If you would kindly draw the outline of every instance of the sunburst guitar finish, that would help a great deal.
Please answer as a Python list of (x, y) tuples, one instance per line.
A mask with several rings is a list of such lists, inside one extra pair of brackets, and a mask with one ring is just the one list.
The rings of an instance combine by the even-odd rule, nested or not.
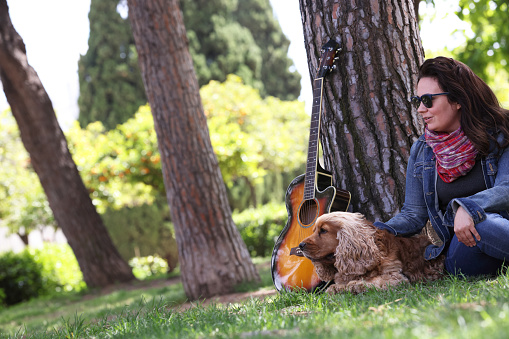
[(323, 191), (316, 190), (314, 199), (310, 200), (304, 199), (304, 186), (305, 174), (295, 178), (289, 186), (286, 195), (286, 205), (288, 213), (288, 220), (276, 243), (272, 257), (272, 276), (275, 288), (279, 291), (283, 289), (290, 290), (297, 288), (312, 292), (319, 290), (327, 286), (328, 282), (321, 281), (318, 277), (311, 261), (303, 256), (298, 246), (302, 240), (312, 234), (315, 221), (321, 215), (334, 211), (347, 211), (350, 200), (350, 192), (330, 186), (330, 176), (318, 174), (319, 182), (322, 187), (329, 183)]

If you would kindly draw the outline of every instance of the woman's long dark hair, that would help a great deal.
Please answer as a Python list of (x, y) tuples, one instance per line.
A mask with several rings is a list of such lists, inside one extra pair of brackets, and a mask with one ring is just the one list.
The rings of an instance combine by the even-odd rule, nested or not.
[(509, 110), (502, 108), (497, 98), (489, 86), (471, 70), (468, 66), (463, 63), (450, 58), (442, 57), (437, 57), (425, 61), (420, 68), (419, 73), (419, 79), (426, 77), (430, 77), (436, 79), (439, 85), (444, 92), (449, 92), (448, 97), (449, 102), (459, 103), (461, 105), (460, 112), (460, 120), (462, 128), (466, 135), (475, 146), (480, 155), (487, 155), (490, 151), (490, 140), (494, 142), (498, 132), (502, 132), (505, 138), (504, 143), (499, 146), (506, 147), (509, 143)]

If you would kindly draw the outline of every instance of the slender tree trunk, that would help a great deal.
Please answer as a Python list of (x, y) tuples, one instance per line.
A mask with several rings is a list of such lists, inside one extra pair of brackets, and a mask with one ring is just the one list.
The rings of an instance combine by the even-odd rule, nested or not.
[(68, 149), (66, 140), (56, 118), (52, 104), (35, 71), (27, 62), (25, 46), (21, 38), (12, 25), (9, 15), (6, 0), (0, 0), (0, 76), (6, 96), (18, 125), (23, 143), (29, 154), (35, 171), (38, 175), (56, 220), (66, 237), (78, 261), (86, 283), (90, 287), (101, 287), (117, 282), (122, 282), (134, 279), (131, 269), (118, 253), (93, 205)]
[(321, 134), (325, 166), (333, 172), (336, 185), (351, 192), (353, 209), (366, 214), (368, 218), (387, 220), (399, 210), (404, 200), (406, 166), (411, 145), (423, 129), (422, 123), (410, 104), (409, 99), (415, 91), (418, 67), (424, 59), (417, 22), (414, 12), (414, 2), (409, 0), (354, 0), (350, 1), (300, 0), (300, 2), (309, 67), (314, 77), (321, 46), (331, 38), (339, 42), (343, 50), (338, 55), (337, 69), (327, 77), (325, 84)]
[(20, 238), (25, 246), (28, 246), (29, 245), (28, 234), (21, 234), (18, 232), (17, 234)]
[(232, 292), (235, 285), (248, 281), (259, 281), (259, 277), (243, 241), (233, 222), (225, 188), (216, 158), (211, 145), (207, 124), (200, 98), (198, 84), (189, 52), (185, 28), (177, 0), (155, 0), (151, 1), (129, 0), (129, 14), (138, 52), (141, 71), (153, 115), (161, 155), (164, 180), (175, 229), (183, 284), (187, 297), (194, 299)]
[(250, 181), (248, 177), (244, 176), (243, 178), (245, 182), (249, 189), (250, 193), (250, 197), (252, 206), (255, 208), (257, 207), (257, 201), (256, 190), (254, 184)]

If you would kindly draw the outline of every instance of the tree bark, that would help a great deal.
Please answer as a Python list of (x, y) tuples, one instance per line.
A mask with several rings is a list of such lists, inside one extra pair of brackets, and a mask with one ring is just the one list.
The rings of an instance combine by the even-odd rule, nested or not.
[(216, 158), (211, 145), (207, 124), (200, 98), (198, 84), (189, 52), (185, 28), (177, 0), (163, 1), (129, 0), (129, 14), (137, 48), (140, 67), (148, 99), (152, 110), (162, 162), (163, 177), (176, 234), (183, 285), (187, 296), (192, 300), (232, 292), (235, 285), (248, 281), (259, 281), (259, 277), (243, 241), (233, 222), (225, 188)]
[(300, 0), (300, 4), (310, 71), (313, 79), (322, 45), (333, 37), (342, 47), (336, 69), (325, 81), (321, 135), (325, 166), (332, 171), (336, 185), (351, 192), (353, 209), (364, 214), (371, 220), (387, 220), (399, 210), (404, 200), (405, 176), (410, 147), (423, 130), (422, 122), (410, 104), (409, 99), (415, 91), (418, 69), (423, 60), (423, 52), (413, 2), (409, 0), (354, 0), (350, 1)]
[(417, 22), (419, 22), (419, 5), (421, 1), (422, 0), (413, 0), (414, 11)]
[(45, 191), (56, 221), (63, 231), (77, 259), (85, 281), (89, 287), (100, 287), (119, 282), (124, 282), (134, 279), (131, 269), (118, 253), (111, 240), (107, 231), (94, 207), (69, 151), (65, 137), (59, 125), (51, 102), (35, 70), (28, 64), (24, 42), (12, 25), (9, 15), (6, 0), (0, 0), (0, 78), (3, 84), (4, 91), (18, 125), (22, 141), (30, 156), (33, 167), (38, 176)]

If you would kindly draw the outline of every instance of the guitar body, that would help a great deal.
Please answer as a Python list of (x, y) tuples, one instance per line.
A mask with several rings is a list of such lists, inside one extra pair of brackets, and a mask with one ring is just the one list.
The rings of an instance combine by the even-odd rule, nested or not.
[(311, 261), (300, 254), (298, 246), (302, 240), (313, 233), (313, 225), (318, 217), (332, 211), (346, 211), (350, 201), (350, 192), (331, 187), (331, 176), (322, 169), (318, 174), (317, 182), (318, 186), (315, 192), (315, 198), (311, 200), (304, 199), (304, 186), (305, 175), (300, 175), (291, 182), (286, 193), (286, 205), (288, 213), (288, 220), (275, 245), (272, 256), (272, 276), (275, 287), (278, 291), (282, 289), (291, 290), (295, 288), (301, 288), (311, 292), (322, 289), (327, 283), (320, 280)]

